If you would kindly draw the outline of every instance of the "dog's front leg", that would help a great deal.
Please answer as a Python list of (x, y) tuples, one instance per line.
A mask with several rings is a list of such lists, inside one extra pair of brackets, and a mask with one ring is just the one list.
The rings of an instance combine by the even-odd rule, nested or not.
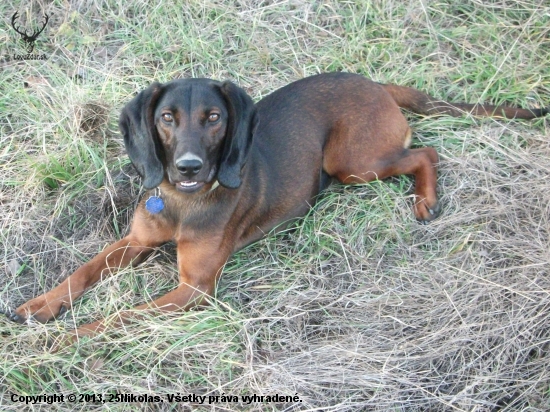
[(170, 240), (172, 233), (168, 230), (162, 230), (163, 226), (157, 222), (153, 221), (143, 209), (137, 208), (129, 235), (106, 248), (91, 260), (79, 268), (57, 287), (42, 295), (28, 301), (17, 308), (14, 313), (7, 315), (10, 319), (22, 323), (31, 317), (39, 322), (44, 323), (58, 315), (62, 308), (66, 309), (70, 308), (75, 300), (103, 277), (109, 276), (118, 269), (126, 266), (131, 263), (135, 265), (139, 263), (157, 246)]
[(195, 239), (181, 240), (177, 243), (179, 277), (179, 285), (173, 290), (152, 302), (141, 305), (132, 310), (120, 312), (106, 319), (82, 326), (75, 331), (77, 336), (90, 336), (101, 332), (108, 328), (119, 327), (133, 319), (139, 319), (144, 310), (154, 310), (166, 312), (181, 310), (186, 310), (194, 306), (206, 303), (206, 298), (212, 294), (215, 288), (216, 281), (219, 277), (223, 267), (231, 251), (224, 248), (221, 237), (200, 241)]

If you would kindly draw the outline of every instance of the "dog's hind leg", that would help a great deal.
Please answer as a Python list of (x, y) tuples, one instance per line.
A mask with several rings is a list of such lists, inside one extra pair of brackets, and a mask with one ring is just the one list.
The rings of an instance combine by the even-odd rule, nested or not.
[[(332, 129), (324, 150), (323, 170), (344, 184), (361, 183), (403, 174), (414, 175), (416, 180), (414, 212), (418, 221), (427, 222), (433, 220), (438, 214), (440, 210), (437, 199), (436, 189), (438, 156), (434, 148), (423, 148), (409, 149), (411, 141), (411, 130), (398, 107), (384, 91), (377, 88), (373, 90), (379, 93), (376, 101), (354, 102), (354, 107), (344, 112)], [(366, 113), (361, 115), (361, 107)]]

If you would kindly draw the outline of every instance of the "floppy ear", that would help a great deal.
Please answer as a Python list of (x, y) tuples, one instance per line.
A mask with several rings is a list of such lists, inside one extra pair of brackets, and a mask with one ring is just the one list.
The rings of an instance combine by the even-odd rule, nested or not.
[(228, 123), (224, 145), (220, 161), (217, 179), (223, 187), (234, 189), (241, 185), (241, 169), (245, 164), (252, 142), (254, 133), (259, 121), (254, 104), (251, 98), (247, 95), (245, 91), (228, 81), (221, 84), (221, 91), (226, 101), (228, 112)]
[(162, 152), (162, 148), (158, 138), (153, 116), (156, 103), (160, 95), (161, 87), (160, 83), (154, 83), (148, 88), (141, 92), (128, 103), (122, 110), (119, 120), (119, 127), (123, 135), (126, 150), (131, 161), (134, 166), (143, 179), (143, 186), (147, 189), (151, 189), (156, 187), (161, 183), (164, 176), (164, 168), (161, 160)]

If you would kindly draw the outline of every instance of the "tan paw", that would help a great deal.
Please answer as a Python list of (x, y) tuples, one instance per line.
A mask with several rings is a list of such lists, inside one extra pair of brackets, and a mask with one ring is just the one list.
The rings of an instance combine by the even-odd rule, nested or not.
[(44, 294), (28, 301), (20, 306), (12, 313), (8, 314), (8, 318), (15, 322), (22, 323), (26, 322), (27, 319), (31, 318), (41, 323), (45, 323), (67, 310), (67, 306), (63, 301), (59, 299), (51, 301), (48, 299), (46, 294)]
[(428, 223), (438, 217), (439, 213), (440, 215), (441, 208), (437, 200), (433, 202), (429, 202), (424, 199), (414, 204), (414, 211), (416, 219), (421, 223)]

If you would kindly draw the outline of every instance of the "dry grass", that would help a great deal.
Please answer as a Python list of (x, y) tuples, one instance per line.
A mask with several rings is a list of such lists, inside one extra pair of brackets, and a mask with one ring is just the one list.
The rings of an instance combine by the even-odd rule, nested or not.
[[(292, 230), (274, 235), (238, 253), (229, 261), (211, 308), (149, 318), (51, 354), (46, 340), (79, 325), (136, 305), (170, 290), (177, 277), (173, 246), (167, 245), (139, 268), (125, 270), (88, 292), (67, 315), (47, 325), (20, 326), (1, 319), (0, 404), (3, 410), (21, 410), (23, 405), (10, 401), (11, 394), (147, 394), (163, 396), (164, 403), (130, 404), (39, 403), (27, 410), (211, 410), (550, 411), (550, 133), (548, 120), (523, 121), (411, 117), (416, 144), (435, 146), (441, 156), (439, 191), (444, 209), (441, 217), (426, 227), (415, 223), (410, 207), (413, 180), (403, 177), (361, 186), (331, 188), (313, 211)], [(543, 1), (400, 2), (393, 0), (369, 1), (218, 1), (162, 2), (156, 7), (144, 1), (78, 0), (51, 4), (15, 2), (0, 6), (6, 24), (0, 28), (0, 194), (0, 309), (12, 308), (54, 286), (107, 244), (124, 234), (140, 193), (139, 180), (124, 154), (116, 123), (119, 109), (133, 93), (153, 81), (185, 76), (203, 76), (235, 80), (256, 99), (293, 80), (322, 71), (342, 70), (360, 72), (376, 80), (418, 87), (441, 98), (472, 101), (510, 102), (532, 108), (550, 104), (550, 7)], [(8, 23), (15, 9), (32, 18), (46, 10), (53, 18), (35, 47), (48, 61), (13, 61), (10, 56), (25, 52)], [(237, 395), (239, 402), (218, 402), (203, 406), (169, 403), (166, 394)], [(301, 403), (244, 403), (241, 396), (255, 394), (299, 395)]]

